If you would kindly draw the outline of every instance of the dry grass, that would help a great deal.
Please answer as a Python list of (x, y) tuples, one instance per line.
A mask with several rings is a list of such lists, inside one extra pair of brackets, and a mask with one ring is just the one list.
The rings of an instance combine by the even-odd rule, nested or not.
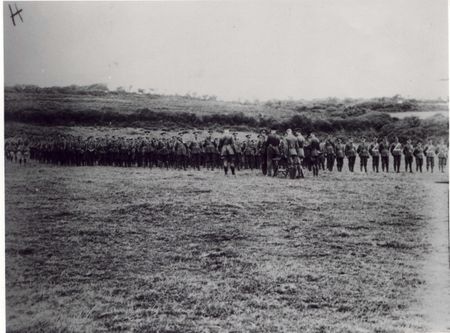
[(245, 172), (234, 178), (224, 178), (220, 172), (187, 172), (99, 167), (89, 168), (62, 168), (47, 166), (16, 168), (8, 164), (6, 170), (6, 263), (7, 327), (10, 332), (105, 332), (116, 331), (161, 332), (397, 332), (422, 330), (427, 327), (420, 313), (412, 309), (418, 301), (416, 292), (425, 283), (420, 274), (422, 260), (430, 248), (427, 223), (426, 193), (420, 182), (434, 180), (439, 175), (325, 174), (316, 179), (308, 178), (303, 181), (265, 178)]

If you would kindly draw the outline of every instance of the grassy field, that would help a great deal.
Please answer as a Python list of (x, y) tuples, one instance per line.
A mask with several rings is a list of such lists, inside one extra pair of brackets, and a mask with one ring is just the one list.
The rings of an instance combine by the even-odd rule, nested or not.
[[(442, 209), (448, 201), (448, 187), (435, 181), (448, 181), (448, 174), (376, 174), (324, 173), (314, 180), (310, 175), (302, 181), (268, 178), (247, 172), (239, 173), (236, 178), (225, 178), (220, 171), (183, 172), (130, 168), (89, 167), (67, 168), (39, 165), (19, 168), (7, 163), (5, 172), (6, 206), (6, 268), (7, 328), (9, 332), (100, 332), (123, 331), (146, 332), (414, 332), (430, 330), (430, 308), (423, 308), (431, 286), (425, 271), (427, 259), (434, 255), (432, 243), (442, 232), (435, 229), (437, 202), (444, 222), (448, 217)], [(440, 294), (444, 302), (450, 300), (446, 265), (438, 270), (444, 288)]]

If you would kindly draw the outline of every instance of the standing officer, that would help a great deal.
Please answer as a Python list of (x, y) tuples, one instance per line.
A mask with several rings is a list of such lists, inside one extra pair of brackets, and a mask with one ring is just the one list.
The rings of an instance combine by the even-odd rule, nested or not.
[(235, 175), (235, 170), (234, 159), (235, 155), (234, 146), (234, 140), (232, 135), (230, 135), (229, 130), (225, 128), (224, 133), (224, 134), (219, 143), (219, 148), (223, 160), (223, 164), (224, 172), (227, 177), (228, 173), (228, 167), (231, 169), (232, 175)]
[(290, 178), (292, 179), (296, 177), (299, 178), (303, 178), (303, 173), (301, 169), (299, 156), (298, 155), (299, 147), (298, 138), (292, 134), (292, 130), (288, 129), (286, 132), (285, 142), (286, 146), (287, 164), (289, 172)]
[(333, 171), (334, 163), (336, 155), (336, 148), (334, 144), (331, 140), (330, 137), (328, 137), (324, 145), (325, 153), (327, 168), (330, 172)]
[(336, 157), (337, 169), (340, 173), (342, 171), (344, 158), (345, 156), (345, 146), (342, 142), (340, 138), (338, 138), (335, 146), (336, 148)]
[(372, 159), (372, 166), (373, 172), (379, 172), (379, 165), (380, 149), (380, 145), (379, 145), (377, 137), (374, 137), (373, 141), (369, 148), (369, 154), (371, 155)]
[(443, 174), (447, 159), (448, 151), (447, 147), (444, 143), (444, 139), (443, 141), (441, 138), (440, 143), (437, 148), (438, 158), (438, 165), (439, 169)]
[(427, 146), (425, 147), (424, 152), (426, 156), (426, 164), (427, 172), (430, 168), (431, 169), (431, 173), (433, 173), (434, 165), (434, 163), (436, 148), (433, 144), (432, 139), (429, 139), (428, 142)]
[(279, 150), (280, 140), (279, 136), (276, 134), (276, 130), (272, 129), (270, 134), (268, 135), (267, 140), (267, 174), (269, 177), (272, 176), (272, 171), (273, 173), (273, 177), (277, 176), (278, 170), (278, 162), (280, 158), (280, 154)]
[(363, 135), (362, 140), (362, 141), (360, 144), (357, 149), (357, 152), (359, 156), (360, 160), (360, 171), (362, 172), (364, 168), (365, 173), (367, 173), (367, 166), (369, 155), (369, 146), (366, 142), (366, 139)]
[(398, 137), (395, 137), (394, 142), (391, 146), (390, 149), (390, 151), (394, 159), (394, 172), (395, 172), (399, 173), (400, 171), (402, 149), (402, 146), (398, 139)]
[(414, 153), (414, 148), (412, 144), (410, 139), (408, 139), (406, 144), (403, 149), (403, 151), (405, 162), (405, 172), (409, 171), (408, 170), (408, 165), (409, 167), (410, 173), (412, 173), (412, 165)]
[(419, 141), (414, 151), (414, 154), (416, 162), (416, 172), (420, 171), (422, 174), (422, 169), (424, 157), (424, 152), (423, 148), (422, 143), (423, 142)]
[(356, 149), (354, 144), (353, 143), (353, 139), (350, 137), (345, 147), (345, 154), (348, 160), (349, 171), (352, 172), (354, 172), (354, 167), (356, 159)]
[(389, 153), (390, 155), (389, 148), (389, 143), (387, 139), (387, 137), (386, 136), (382, 142), (380, 142), (379, 147), (381, 159), (381, 163), (382, 171), (389, 172)]
[(319, 139), (315, 136), (314, 132), (310, 134), (309, 146), (311, 154), (310, 157), (310, 161), (313, 173), (313, 176), (318, 176), (319, 174), (319, 165), (320, 161), (319, 160), (321, 153), (320, 148), (320, 144)]

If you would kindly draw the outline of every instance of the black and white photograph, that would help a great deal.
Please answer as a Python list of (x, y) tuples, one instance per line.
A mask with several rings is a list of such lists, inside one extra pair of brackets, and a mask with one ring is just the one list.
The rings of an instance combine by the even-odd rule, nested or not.
[(449, 177), (449, 3), (445, 0), (331, 0), (265, 1), (3, 1), (3, 112), (1, 141), (2, 205), (2, 320), (0, 331), (16, 333), (140, 332), (177, 333), (299, 332), (312, 333), (377, 333), (450, 332)]

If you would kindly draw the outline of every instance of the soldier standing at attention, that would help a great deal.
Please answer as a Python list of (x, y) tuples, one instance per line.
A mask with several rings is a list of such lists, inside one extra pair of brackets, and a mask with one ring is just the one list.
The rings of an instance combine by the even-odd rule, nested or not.
[(379, 172), (379, 165), (380, 149), (377, 137), (374, 137), (373, 141), (369, 148), (369, 153), (372, 158), (372, 166), (373, 172)]
[(438, 158), (438, 165), (439, 169), (443, 174), (447, 159), (448, 151), (447, 147), (444, 143), (444, 139), (443, 141), (441, 138), (440, 143), (437, 148)]
[(280, 154), (279, 150), (280, 140), (279, 136), (276, 134), (276, 130), (272, 129), (270, 134), (268, 135), (267, 140), (267, 174), (269, 177), (272, 176), (272, 171), (273, 173), (273, 177), (277, 176), (278, 170), (278, 162), (280, 158)]
[(234, 146), (235, 156), (234, 160), (236, 168), (239, 171), (243, 165), (242, 160), (243, 155), (242, 152), (242, 145), (238, 137), (237, 136), (238, 133), (236, 132), (233, 133), (234, 141)]
[(381, 163), (382, 171), (389, 172), (389, 143), (387, 139), (387, 137), (385, 137), (383, 141), (379, 144), (379, 148), (381, 159)]
[(205, 154), (206, 156), (206, 165), (207, 169), (209, 169), (214, 170), (215, 158), (215, 154), (217, 149), (211, 135), (212, 135), (212, 130), (208, 131), (208, 135), (205, 140), (203, 145)]
[(430, 168), (431, 169), (431, 173), (433, 173), (434, 165), (434, 161), (436, 148), (433, 144), (432, 140), (430, 139), (429, 138), (427, 146), (425, 147), (424, 152), (426, 156), (426, 166), (427, 172)]
[(328, 137), (325, 143), (325, 147), (324, 145), (326, 160), (327, 168), (330, 172), (333, 171), (334, 164), (336, 153), (336, 148), (334, 144), (331, 140), (330, 137)]
[(201, 149), (201, 145), (199, 141), (197, 136), (198, 132), (194, 131), (196, 132), (193, 132), (194, 136), (194, 138), (190, 145), (190, 149), (193, 165), (194, 169), (200, 170), (200, 159)]
[(357, 151), (358, 154), (360, 159), (360, 171), (362, 172), (364, 168), (365, 173), (367, 173), (367, 165), (369, 156), (369, 146), (366, 142), (366, 138), (364, 137), (362, 137), (362, 141), (360, 145), (358, 146)]
[(313, 176), (318, 176), (319, 174), (319, 165), (320, 161), (319, 160), (321, 152), (320, 149), (320, 144), (319, 139), (315, 136), (314, 132), (310, 134), (309, 146), (311, 153), (310, 160), (313, 173)]
[(406, 144), (404, 147), (403, 151), (405, 162), (405, 172), (409, 171), (408, 170), (408, 165), (409, 167), (410, 173), (412, 173), (412, 165), (414, 153), (414, 148), (412, 144), (410, 139), (408, 139)]
[(304, 147), (305, 149), (305, 144), (306, 140), (305, 139), (301, 133), (299, 129), (297, 130), (295, 130), (297, 139), (298, 141), (299, 148), (298, 151), (298, 156), (300, 160), (300, 163), (301, 167), (303, 163), (303, 159), (305, 158), (305, 152)]
[(345, 154), (348, 160), (349, 171), (352, 172), (354, 172), (354, 167), (356, 159), (356, 149), (353, 143), (353, 139), (350, 137), (346, 145), (345, 146)]
[(228, 166), (233, 174), (231, 175), (235, 175), (235, 170), (234, 159), (235, 155), (234, 146), (234, 140), (232, 135), (230, 135), (229, 130), (225, 128), (224, 133), (224, 134), (219, 143), (219, 148), (223, 160), (223, 164), (224, 172), (227, 177), (228, 173)]
[(402, 146), (398, 139), (398, 137), (395, 137), (394, 143), (391, 145), (390, 150), (391, 153), (394, 159), (394, 172), (395, 172), (399, 173), (400, 171), (402, 149)]
[(261, 168), (263, 175), (267, 175), (267, 144), (266, 131), (262, 130), (260, 135), (258, 135), (257, 151), (258, 157), (258, 163), (260, 168)]
[(341, 172), (343, 167), (343, 163), (345, 155), (345, 146), (342, 142), (340, 138), (338, 138), (336, 144), (335, 143), (336, 153), (336, 158), (337, 168), (338, 172)]
[(285, 139), (286, 145), (287, 165), (289, 170), (289, 174), (291, 178), (297, 177), (298, 178), (303, 178), (303, 174), (300, 163), (300, 160), (298, 156), (299, 147), (298, 138), (292, 134), (292, 130), (288, 129), (286, 132), (286, 136)]
[(424, 157), (424, 152), (423, 147), (421, 141), (419, 141), (414, 151), (414, 154), (416, 162), (416, 172), (420, 171), (422, 174), (422, 169)]
[(249, 134), (247, 135), (246, 136), (247, 140), (244, 144), (243, 146), (244, 162), (244, 168), (253, 170), (255, 166), (255, 159), (256, 147), (253, 140), (251, 140), (251, 135)]

